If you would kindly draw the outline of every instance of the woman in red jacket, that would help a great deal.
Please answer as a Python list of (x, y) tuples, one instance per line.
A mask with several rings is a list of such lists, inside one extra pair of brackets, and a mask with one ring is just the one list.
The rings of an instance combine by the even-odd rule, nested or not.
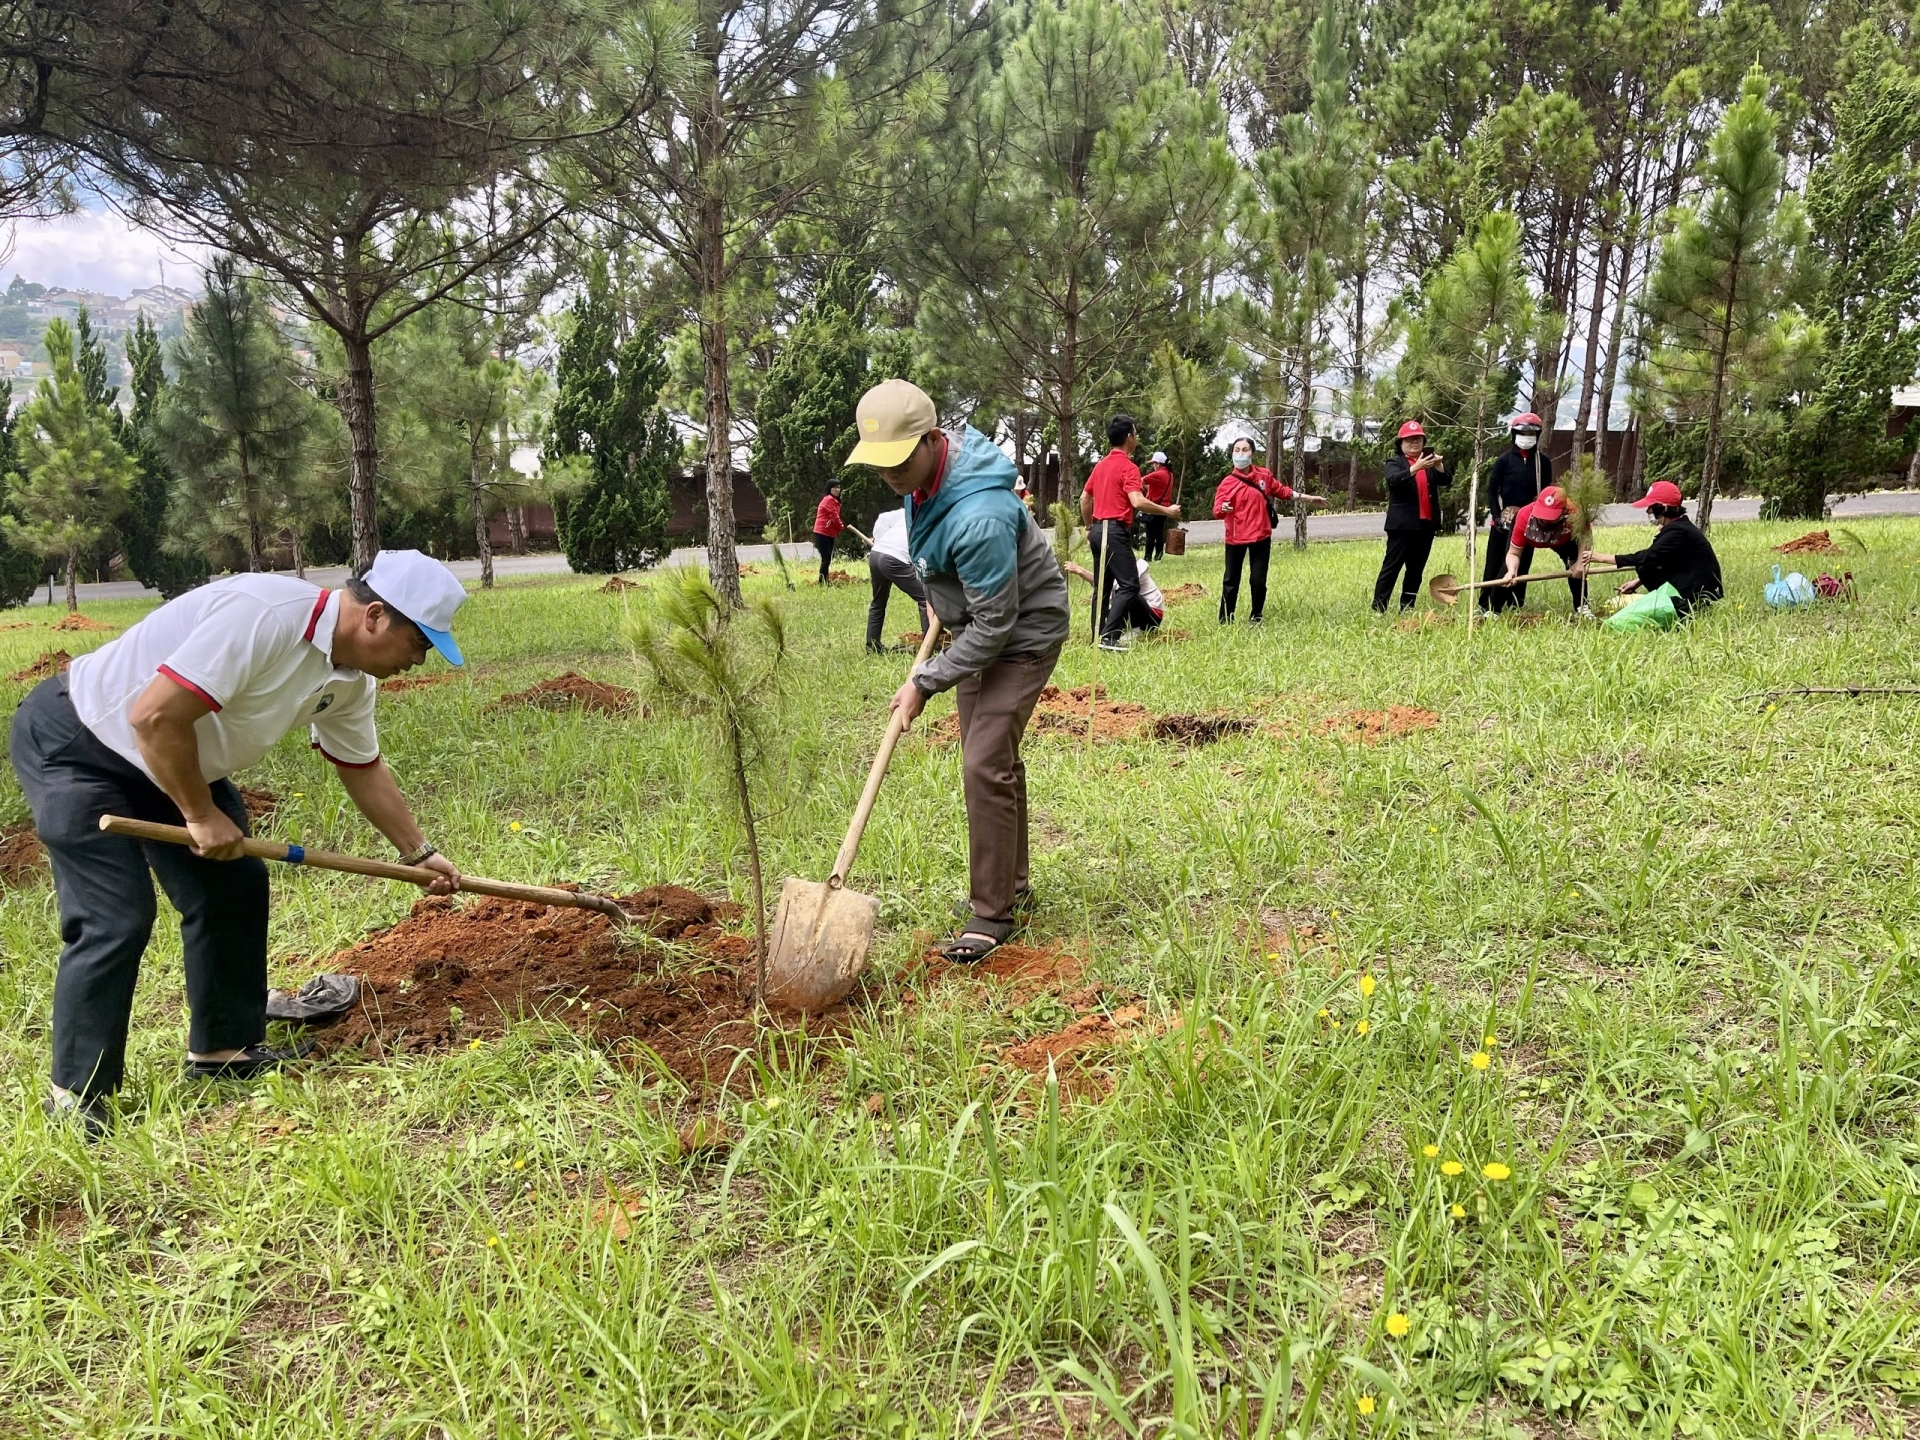
[(841, 511), (839, 496), (841, 487), (836, 478), (828, 482), (825, 493), (819, 503), (813, 526), (813, 542), (820, 556), (819, 585), (829, 584), (829, 571), (836, 538), (846, 527)]
[(1232, 470), (1220, 481), (1213, 504), (1213, 515), (1225, 522), (1226, 553), (1218, 616), (1221, 624), (1233, 624), (1243, 565), (1249, 568), (1250, 622), (1262, 622), (1271, 549), (1272, 520), (1268, 501), (1289, 501), (1299, 498), (1311, 504), (1325, 504), (1323, 497), (1294, 491), (1265, 468), (1254, 464), (1252, 442), (1244, 437), (1232, 443)]

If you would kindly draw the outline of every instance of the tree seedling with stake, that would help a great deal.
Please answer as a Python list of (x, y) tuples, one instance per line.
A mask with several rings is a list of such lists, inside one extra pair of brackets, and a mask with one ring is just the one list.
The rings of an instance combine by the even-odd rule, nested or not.
[(718, 720), (714, 732), (722, 745), (746, 839), (753, 896), (757, 1002), (766, 1004), (767, 922), (764, 880), (749, 775), (762, 749), (763, 704), (776, 693), (786, 649), (785, 622), (777, 606), (761, 598), (732, 614), (708, 580), (697, 572), (686, 569), (656, 588), (653, 609), (628, 620), (627, 636), (658, 700), (675, 704), (687, 714)]

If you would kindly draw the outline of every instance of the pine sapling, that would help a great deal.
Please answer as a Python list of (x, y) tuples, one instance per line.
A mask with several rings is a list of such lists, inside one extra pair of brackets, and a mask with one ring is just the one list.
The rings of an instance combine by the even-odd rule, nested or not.
[(764, 703), (777, 692), (786, 645), (783, 615), (773, 603), (761, 598), (732, 613), (706, 577), (688, 568), (655, 588), (652, 609), (627, 621), (626, 632), (657, 700), (675, 704), (686, 713), (719, 721), (711, 731), (720, 742), (747, 843), (755, 929), (755, 998), (764, 1006), (768, 939), (764, 873), (749, 777), (763, 751)]

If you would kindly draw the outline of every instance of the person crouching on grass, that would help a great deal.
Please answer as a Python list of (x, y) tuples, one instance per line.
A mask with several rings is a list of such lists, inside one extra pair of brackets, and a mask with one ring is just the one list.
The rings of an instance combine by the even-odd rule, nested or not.
[[(96, 1138), (109, 1124), (109, 1098), (121, 1084), (135, 984), (156, 914), (151, 875), (180, 913), (189, 1026), (186, 1074), (191, 1078), (252, 1078), (298, 1056), (265, 1047), (269, 881), (264, 862), (243, 856), (248, 814), (230, 775), (260, 761), (290, 728), (303, 723), (357, 808), (400, 852), (400, 861), (441, 872), (430, 891), (450, 894), (460, 873), (426, 841), (381, 754), (374, 722), (375, 682), (421, 664), (431, 647), (457, 666), (463, 659), (448, 629), (466, 594), (450, 570), (417, 551), (382, 551), (363, 578), (331, 591), (291, 577), (252, 573), (214, 581), (169, 602), (28, 694), (10, 723), (9, 755), (51, 863), (64, 941), (53, 992), (51, 1116), (78, 1118)], [(106, 814), (186, 827), (193, 847), (135, 841), (98, 828)]]
[(1093, 608), (1100, 649), (1125, 650), (1126, 616), (1131, 612), (1139, 594), (1137, 567), (1129, 539), (1136, 514), (1178, 520), (1180, 509), (1147, 499), (1141, 471), (1131, 458), (1139, 440), (1133, 417), (1118, 413), (1107, 424), (1110, 452), (1093, 467), (1081, 495), (1081, 515), (1086, 527), (1094, 572), (1103, 579), (1096, 584)]
[(951, 962), (978, 963), (1007, 940), (1016, 926), (1015, 909), (1031, 902), (1026, 781), (1020, 746), (1027, 724), (1070, 630), (1067, 586), (1044, 534), (1015, 494), (1017, 470), (1001, 449), (972, 426), (942, 430), (930, 397), (906, 380), (893, 379), (869, 389), (856, 408), (858, 443), (847, 463), (873, 466), (892, 492), (905, 497), (910, 555), (927, 589), (930, 607), (953, 636), (947, 649), (916, 670), (889, 703), (909, 725), (934, 693), (956, 691), (968, 832), (971, 918), (942, 951)]
[(1243, 437), (1234, 442), (1231, 451), (1232, 469), (1218, 484), (1213, 504), (1213, 517), (1224, 521), (1226, 552), (1218, 616), (1221, 625), (1234, 622), (1243, 565), (1249, 573), (1250, 623), (1262, 623), (1271, 551), (1273, 516), (1269, 503), (1299, 498), (1313, 505), (1326, 504), (1322, 496), (1296, 492), (1265, 468), (1254, 464), (1252, 440)]
[(1575, 614), (1590, 618), (1592, 613), (1587, 603), (1585, 571), (1579, 544), (1574, 535), (1578, 509), (1560, 486), (1549, 486), (1528, 504), (1514, 512), (1511, 537), (1504, 570), (1503, 582), (1510, 586), (1517, 583), (1524, 557), (1536, 547), (1553, 550), (1569, 571), (1568, 582)]
[(1401, 580), (1400, 609), (1405, 612), (1415, 604), (1435, 535), (1441, 527), (1439, 493), (1452, 478), (1445, 468), (1444, 457), (1427, 448), (1425, 433), (1419, 422), (1410, 419), (1398, 429), (1396, 454), (1387, 460), (1382, 477), (1389, 501), (1385, 517), (1386, 550), (1374, 590), (1372, 609), (1384, 615), (1396, 581)]
[(1722, 572), (1711, 543), (1686, 514), (1681, 489), (1670, 481), (1653, 483), (1644, 499), (1634, 502), (1634, 508), (1643, 509), (1658, 528), (1652, 543), (1645, 549), (1631, 553), (1605, 554), (1590, 552), (1582, 557), (1582, 564), (1610, 564), (1636, 570), (1636, 579), (1620, 588), (1623, 595), (1671, 584), (1676, 592), (1675, 611), (1683, 619), (1696, 609), (1723, 598)]
[(829, 584), (829, 572), (836, 539), (846, 528), (840, 505), (840, 482), (836, 479), (829, 481), (817, 508), (813, 526), (813, 543), (820, 557), (818, 584), (823, 586)]

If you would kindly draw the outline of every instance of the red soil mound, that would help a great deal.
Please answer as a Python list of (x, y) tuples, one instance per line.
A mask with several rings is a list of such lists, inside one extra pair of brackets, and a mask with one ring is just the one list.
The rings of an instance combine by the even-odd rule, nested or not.
[(1823, 529), (1809, 532), (1795, 539), (1775, 547), (1776, 552), (1789, 554), (1802, 553), (1837, 553), (1843, 548), (1833, 542), (1828, 531)]
[(1206, 593), (1206, 586), (1196, 582), (1186, 582), (1163, 590), (1163, 596), (1169, 604), (1185, 603), (1203, 597)]
[(631, 581), (619, 575), (614, 575), (599, 588), (599, 593), (608, 594), (622, 594), (637, 590), (645, 590), (645, 586), (637, 582)]
[(1130, 739), (1149, 726), (1154, 718), (1145, 706), (1132, 702), (1116, 702), (1109, 700), (1105, 687), (1095, 685), (1063, 690), (1052, 685), (1042, 690), (1029, 728), (1036, 734), (1062, 734), (1086, 736), (1091, 712), (1094, 737), (1099, 740)]
[(489, 712), (519, 707), (531, 707), (555, 711), (579, 708), (598, 713), (623, 714), (638, 709), (638, 697), (631, 691), (621, 687), (591, 680), (571, 670), (559, 676), (538, 683), (525, 690), (502, 696), (487, 707)]
[(46, 857), (30, 821), (0, 827), (0, 887), (16, 888), (36, 882), (45, 871)]
[(1043, 1077), (1051, 1063), (1058, 1075), (1092, 1057), (1087, 1052), (1111, 1049), (1125, 1039), (1130, 1032), (1139, 1032), (1147, 1018), (1144, 1008), (1137, 1004), (1127, 1004), (1111, 1012), (1097, 1011), (1082, 1015), (1063, 1029), (1026, 1040), (1007, 1049), (1002, 1057), (1007, 1064)]
[(117, 630), (116, 626), (95, 620), (78, 612), (73, 612), (65, 616), (51, 628), (56, 631), (109, 632)]
[(849, 572), (843, 569), (834, 569), (829, 572), (828, 580), (831, 585), (850, 585), (856, 583), (856, 578)]
[(279, 803), (279, 797), (272, 792), (255, 787), (239, 786), (238, 788), (250, 821), (256, 828), (271, 818)]
[[(752, 943), (715, 925), (714, 907), (691, 890), (661, 885), (620, 900), (636, 919), (635, 930), (688, 945), (695, 955), (623, 946), (599, 913), (488, 898), (462, 907), (445, 898), (422, 898), (407, 919), (325, 962), (320, 968), (359, 975), (365, 984), (361, 1009), (343, 1022), (329, 1044), (360, 1045), (373, 1054), (439, 1052), (500, 1035), (516, 1020), (537, 1016), (558, 1022), (608, 1048), (653, 1057), (689, 1084), (723, 1084), (741, 1056), (755, 1051), (766, 1033), (756, 1019), (751, 998)], [(836, 1028), (847, 1015), (844, 1005), (808, 1022), (812, 1028)]]
[(1373, 743), (1383, 738), (1397, 738), (1411, 733), (1437, 728), (1441, 718), (1432, 711), (1417, 707), (1395, 705), (1383, 711), (1365, 710), (1352, 710), (1324, 719), (1317, 727), (1322, 734)]
[(44, 653), (32, 664), (6, 677), (10, 682), (35, 682), (53, 675), (66, 672), (72, 658), (64, 649)]
[(381, 682), (379, 688), (381, 694), (398, 694), (448, 683), (455, 677), (451, 671), (433, 671), (415, 676), (405, 676)]

